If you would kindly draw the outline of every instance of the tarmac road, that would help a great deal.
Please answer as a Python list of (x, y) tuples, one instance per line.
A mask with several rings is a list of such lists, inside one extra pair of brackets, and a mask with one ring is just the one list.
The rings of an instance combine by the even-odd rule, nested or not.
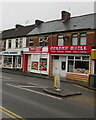
[[(33, 77), (26, 76), (14, 74), (7, 73), (3, 73), (2, 78), (2, 105), (3, 109), (6, 109), (12, 113), (16, 114), (16, 116), (20, 116), (22, 119), (25, 118), (94, 118), (95, 113), (94, 112), (95, 106), (94, 101), (96, 98), (94, 98), (94, 91), (78, 86), (68, 83), (62, 82), (61, 85), (61, 89), (68, 89), (76, 91), (82, 92), (82, 95), (67, 97), (69, 98), (62, 98), (51, 95), (48, 94), (43, 91), (43, 89), (49, 87), (53, 87), (53, 82), (52, 80), (44, 79)], [(3, 117), (5, 117), (4, 114)], [(12, 117), (10, 116), (9, 116), (10, 118)]]

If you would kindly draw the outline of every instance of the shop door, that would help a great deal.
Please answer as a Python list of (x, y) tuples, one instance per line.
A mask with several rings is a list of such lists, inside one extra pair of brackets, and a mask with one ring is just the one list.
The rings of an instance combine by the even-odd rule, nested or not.
[(59, 77), (63, 77), (66, 76), (66, 57), (60, 57), (60, 56), (56, 58), (56, 56), (54, 56), (53, 59), (53, 75), (57, 75), (57, 74), (61, 76)]
[(17, 64), (16, 57), (16, 56), (13, 56), (13, 68), (16, 68), (16, 62)]
[(61, 56), (60, 59), (60, 76), (62, 77), (66, 76), (66, 57), (65, 56)]
[(31, 55), (28, 55), (28, 71), (31, 71)]

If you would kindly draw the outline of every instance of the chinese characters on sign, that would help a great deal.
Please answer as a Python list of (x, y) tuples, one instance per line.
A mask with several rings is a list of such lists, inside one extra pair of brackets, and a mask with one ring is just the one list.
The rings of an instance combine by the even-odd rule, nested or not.
[(84, 46), (50, 46), (48, 50), (50, 54), (51, 53), (68, 53), (81, 54), (90, 54), (91, 52), (92, 46), (88, 45), (87, 46), (83, 45)]

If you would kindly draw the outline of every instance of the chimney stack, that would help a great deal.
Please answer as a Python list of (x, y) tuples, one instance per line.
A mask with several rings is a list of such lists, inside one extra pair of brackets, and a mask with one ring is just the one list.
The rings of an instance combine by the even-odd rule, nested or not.
[(35, 24), (38, 25), (42, 23), (44, 23), (44, 21), (39, 20), (35, 20)]
[(71, 15), (70, 13), (66, 11), (62, 11), (61, 14), (61, 19), (64, 20), (69, 19)]
[(16, 29), (24, 26), (21, 26), (23, 25), (18, 24), (15, 25)]

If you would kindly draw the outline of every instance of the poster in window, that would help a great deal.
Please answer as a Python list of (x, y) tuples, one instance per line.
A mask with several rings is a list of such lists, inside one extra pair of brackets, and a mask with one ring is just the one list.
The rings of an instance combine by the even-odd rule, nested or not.
[(40, 62), (40, 70), (43, 71), (47, 71), (47, 62)]
[(32, 62), (31, 69), (38, 70), (38, 62)]

